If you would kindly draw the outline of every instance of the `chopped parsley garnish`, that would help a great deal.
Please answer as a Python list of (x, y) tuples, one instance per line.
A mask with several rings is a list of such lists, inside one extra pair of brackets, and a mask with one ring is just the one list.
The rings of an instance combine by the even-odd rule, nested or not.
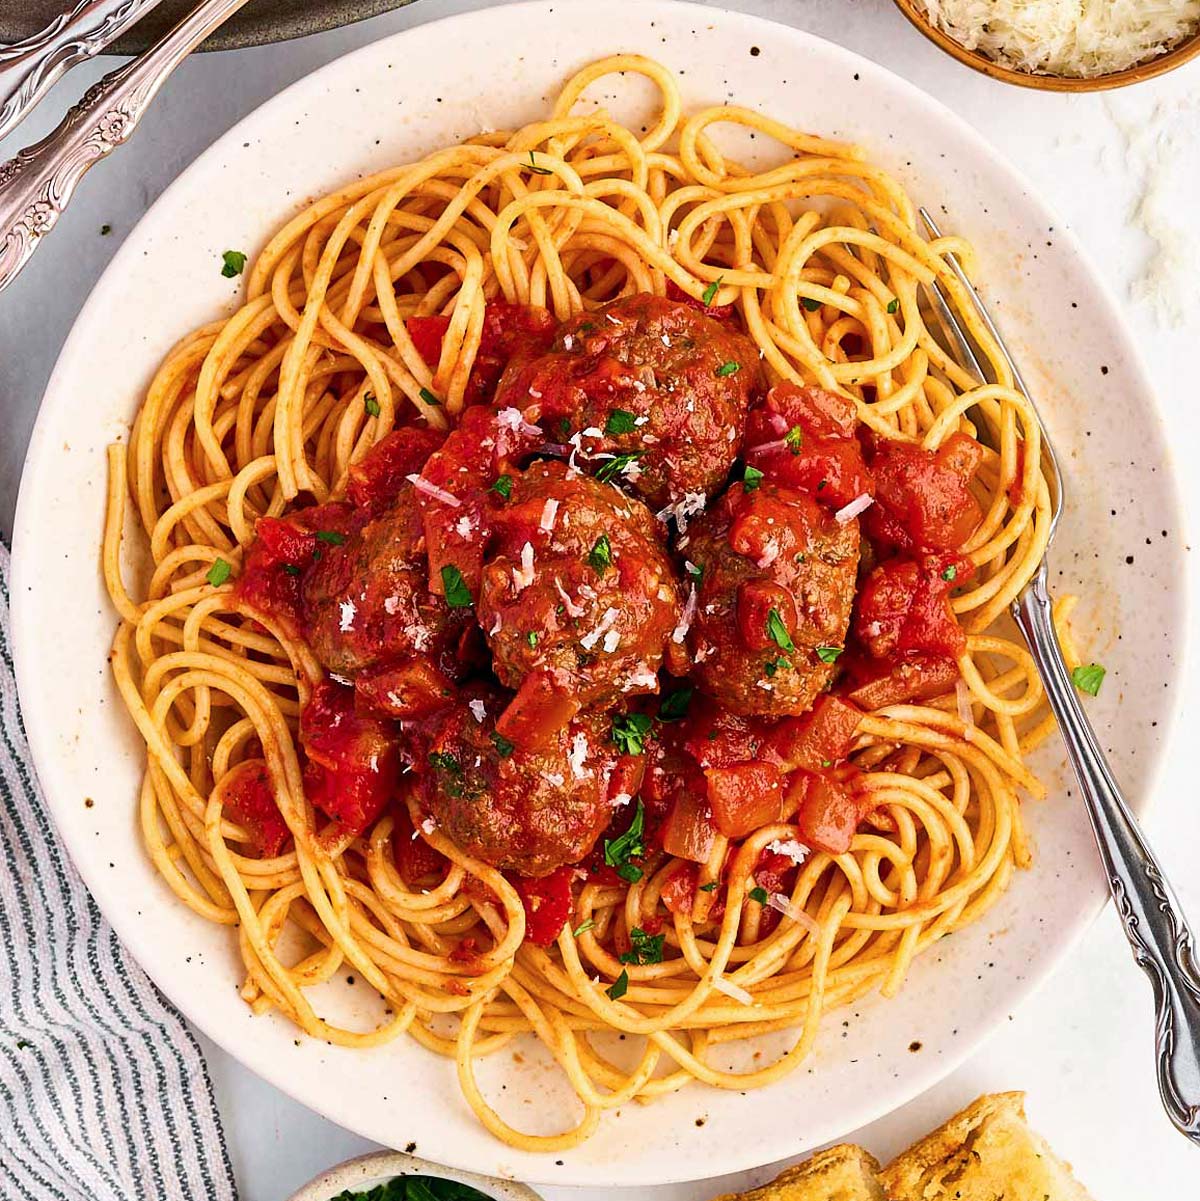
[(769, 678), (775, 677), (779, 670), (789, 667), (789, 662), (784, 656), (780, 656), (768, 661), (764, 664), (764, 674)]
[(713, 881), (700, 887), (699, 890), (708, 893), (715, 892), (719, 886), (719, 881)]
[(821, 662), (828, 664), (834, 663), (843, 652), (844, 648), (842, 647), (827, 645), (823, 645), (816, 648), (816, 652), (817, 656)]
[(1103, 666), (1095, 664), (1077, 666), (1071, 673), (1072, 681), (1076, 688), (1089, 695), (1096, 696), (1106, 675), (1106, 670)]
[(647, 713), (633, 713), (613, 716), (611, 732), (612, 740), (624, 754), (637, 755), (644, 753), (644, 740), (653, 723), (653, 717)]
[(614, 409), (609, 414), (604, 429), (606, 435), (613, 436), (633, 432), (636, 427), (634, 414), (628, 411), (620, 409)]
[(442, 403), (441, 399), (428, 388), (422, 387), (419, 391), (420, 398), (427, 404), (434, 407), (441, 407)]
[(626, 863), (617, 868), (617, 875), (623, 879), (630, 883), (635, 883), (641, 880), (644, 873), (641, 867), (632, 863)]
[(607, 535), (601, 535), (594, 544), (587, 557), (587, 562), (599, 575), (603, 575), (612, 563), (611, 545)]
[(768, 901), (768, 894), (765, 888), (761, 887), (755, 887), (749, 891), (748, 895), (750, 899), (761, 905), (766, 905)]
[(536, 163), (534, 151), (530, 149), (529, 156), (530, 160), (529, 167), (530, 173), (541, 175), (549, 175), (553, 174), (552, 169), (540, 166)]
[(644, 451), (638, 450), (618, 453), (611, 459), (606, 461), (596, 473), (596, 478), (601, 482), (610, 482), (617, 474), (621, 473), (637, 459), (641, 457)]
[(899, 309), (899, 299), (894, 297), (888, 304), (886, 312), (890, 315), (895, 314)]
[(821, 764), (822, 768), (828, 768), (833, 766), (833, 760), (827, 759), (822, 759)]
[(560, 418), (557, 424), (557, 430), (562, 441), (567, 441), (572, 432), (570, 419), (564, 416)]
[(496, 731), (491, 731), (489, 737), (501, 759), (508, 759), (513, 753), (515, 749), (515, 744)]
[(715, 374), (719, 377), (727, 377), (732, 375), (740, 370), (740, 364), (735, 361), (727, 361), (716, 369)]
[(822, 306), (822, 301), (810, 298), (803, 298), (802, 301), (803, 306), (807, 311), (812, 312), (819, 310)]
[(944, 569), (940, 574), (940, 578), (944, 581), (950, 582), (955, 580), (957, 575), (957, 565), (951, 564)]
[(658, 715), (661, 721), (668, 722), (682, 719), (687, 715), (694, 691), (693, 687), (689, 686), (676, 690), (661, 700)]
[(446, 752), (430, 752), (429, 761), (432, 767), (440, 774), (442, 787), (448, 796), (455, 798), (461, 798), (464, 794), (464, 787), (463, 770), (458, 760), (453, 754)]
[(607, 866), (616, 868), (623, 878), (630, 878), (622, 872), (622, 868), (633, 868), (637, 874), (631, 878), (634, 882), (641, 877), (641, 869), (628, 861), (632, 858), (643, 856), (645, 852), (644, 837), (644, 823), (645, 813), (642, 801), (638, 800), (634, 816), (627, 830), (616, 839), (605, 839), (603, 847), (604, 861)]
[(777, 609), (771, 608), (768, 612), (766, 624), (766, 634), (780, 649), (790, 653), (795, 651), (795, 646), (786, 625)]
[(577, 939), (584, 933), (594, 928), (596, 924), (593, 919), (588, 919), (572, 930), (572, 936)]
[(243, 272), (247, 259), (243, 252), (227, 250), (222, 254), (223, 266), (220, 274), (227, 278), (234, 278)]
[(743, 485), (746, 492), (754, 491), (758, 489), (763, 477), (762, 471), (747, 464), (744, 469), (743, 478)]
[(472, 598), (459, 569), (451, 563), (441, 567), (441, 577), (445, 599), (449, 608), (469, 608), (472, 604)]
[(538, 642), (538, 633), (532, 630), (527, 632), (526, 639), (531, 649), (536, 649)]
[(724, 276), (718, 276), (716, 280), (712, 281), (705, 289), (702, 295), (703, 304), (707, 307), (711, 305), (719, 289)]
[(339, 532), (330, 530), (319, 530), (314, 534), (317, 539), (330, 545), (337, 546), (343, 545), (346, 540), (345, 535)]
[(620, 962), (637, 966), (662, 963), (665, 934), (651, 936), (638, 926), (630, 930), (631, 950), (620, 955)]
[(282, 568), (284, 572), (291, 576), (301, 576), (301, 568), (292, 564), (283, 564)]
[(224, 558), (217, 558), (213, 563), (206, 576), (208, 583), (214, 587), (219, 587), (229, 579), (232, 573), (231, 565)]
[(785, 443), (793, 455), (799, 455), (803, 442), (803, 431), (800, 426), (794, 426), (787, 433), (784, 438)]
[(511, 497), (513, 483), (512, 476), (505, 474), (501, 474), (496, 480), (489, 490), (498, 494), (507, 500)]
[(363, 399), (364, 408), (368, 415), (375, 417), (380, 416), (381, 410), (379, 403), (373, 393), (367, 392)]
[(703, 566), (692, 563), (688, 561), (685, 567), (687, 574), (693, 578), (698, 585), (703, 579), (704, 570)]
[(628, 989), (629, 979), (627, 970), (623, 969), (612, 985), (606, 991), (608, 996), (614, 1000), (618, 1000), (625, 996)]

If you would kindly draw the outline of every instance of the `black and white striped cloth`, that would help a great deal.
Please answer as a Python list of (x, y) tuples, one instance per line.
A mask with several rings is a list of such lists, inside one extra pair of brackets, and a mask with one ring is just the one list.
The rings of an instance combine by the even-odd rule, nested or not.
[(9, 620), (8, 551), (0, 544), (0, 878), (0, 1201), (235, 1201), (237, 1194), (207, 1068), (193, 1033), (116, 940), (61, 847), (33, 773), (16, 697)]

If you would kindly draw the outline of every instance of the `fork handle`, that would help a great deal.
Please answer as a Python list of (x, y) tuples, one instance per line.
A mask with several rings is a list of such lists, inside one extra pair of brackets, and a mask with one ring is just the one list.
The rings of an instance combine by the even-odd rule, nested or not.
[(161, 0), (77, 0), (71, 11), (63, 13), (44, 29), (18, 43), (0, 47), (0, 139), (15, 128), (52, 87), (68, 70), (101, 52), (127, 28), (156, 6)]
[(49, 135), (0, 165), (0, 292), (14, 279), (61, 216), (87, 169), (128, 139), (161, 86), (192, 49), (249, 0), (205, 0), (149, 50), (96, 82)]
[(1151, 980), (1156, 1010), (1155, 1048), (1160, 1096), (1173, 1124), (1192, 1141), (1200, 1144), (1200, 981), (1193, 936), (1177, 898), (1140, 829), (1111, 772), (1071, 680), (1053, 625), (1045, 563), (1013, 604), (1013, 616), (1028, 641), (1082, 793), (1116, 908), (1136, 961)]

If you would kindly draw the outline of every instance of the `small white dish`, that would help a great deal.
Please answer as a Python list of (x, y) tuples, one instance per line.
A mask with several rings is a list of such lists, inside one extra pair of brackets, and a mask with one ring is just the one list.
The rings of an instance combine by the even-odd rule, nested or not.
[(363, 1192), (401, 1176), (430, 1176), (453, 1180), (472, 1187), (494, 1201), (542, 1201), (540, 1195), (524, 1184), (445, 1167), (417, 1157), (399, 1152), (383, 1151), (368, 1154), (342, 1163), (326, 1171), (292, 1194), (288, 1201), (330, 1201), (346, 1191)]

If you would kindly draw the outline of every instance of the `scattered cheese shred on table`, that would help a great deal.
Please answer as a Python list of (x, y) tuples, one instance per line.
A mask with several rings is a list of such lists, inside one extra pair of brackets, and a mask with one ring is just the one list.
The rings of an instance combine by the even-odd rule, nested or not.
[(1200, 27), (1200, 0), (922, 0), (931, 22), (969, 50), (979, 51), (1002, 66), (1026, 72), (1085, 78), (1102, 76), (1126, 69), (1166, 52)]

